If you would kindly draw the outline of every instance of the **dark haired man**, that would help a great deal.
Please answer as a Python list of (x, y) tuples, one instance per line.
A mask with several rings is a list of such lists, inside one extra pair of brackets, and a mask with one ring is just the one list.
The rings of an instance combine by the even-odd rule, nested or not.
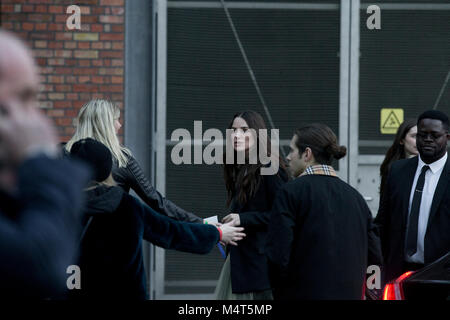
[(394, 279), (406, 271), (414, 271), (434, 261), (450, 251), (450, 162), (447, 151), (447, 143), (450, 137), (448, 116), (442, 112), (430, 109), (419, 116), (416, 142), (419, 156), (394, 162), (388, 175), (385, 196), (381, 199), (378, 214), (375, 221), (379, 228), (385, 262), (384, 273), (386, 282)]
[(284, 185), (280, 190), (273, 205), (269, 230), (267, 254), (270, 262), (271, 276), (275, 299), (362, 299), (364, 295), (366, 271), (369, 264), (381, 264), (381, 251), (379, 240), (374, 231), (371, 212), (362, 196), (353, 188), (339, 178), (331, 165), (332, 159), (339, 159), (346, 155), (346, 148), (337, 144), (337, 138), (330, 128), (321, 124), (312, 124), (296, 130), (290, 145), (291, 150), (287, 158), (291, 172), (295, 176), (294, 180)]

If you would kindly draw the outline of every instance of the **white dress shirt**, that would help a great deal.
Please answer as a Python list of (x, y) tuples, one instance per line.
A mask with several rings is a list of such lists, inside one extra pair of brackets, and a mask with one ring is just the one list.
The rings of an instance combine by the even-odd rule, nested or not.
[(424, 241), (429, 217), (433, 199), (435, 191), (448, 156), (447, 152), (442, 158), (430, 164), (427, 164), (423, 162), (419, 154), (418, 159), (418, 164), (415, 175), (410, 195), (408, 211), (408, 217), (410, 213), (415, 189), (423, 166), (427, 165), (431, 168), (426, 171), (424, 187), (421, 200), (419, 214), (418, 228), (417, 251), (412, 257), (406, 257), (406, 261), (414, 263), (424, 263)]

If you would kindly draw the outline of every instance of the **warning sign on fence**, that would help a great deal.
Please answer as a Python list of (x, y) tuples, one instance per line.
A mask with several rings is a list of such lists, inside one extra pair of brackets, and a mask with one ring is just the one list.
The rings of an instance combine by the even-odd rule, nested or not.
[(396, 134), (397, 131), (404, 119), (404, 110), (400, 108), (382, 108), (381, 110), (380, 125), (380, 129), (382, 134)]

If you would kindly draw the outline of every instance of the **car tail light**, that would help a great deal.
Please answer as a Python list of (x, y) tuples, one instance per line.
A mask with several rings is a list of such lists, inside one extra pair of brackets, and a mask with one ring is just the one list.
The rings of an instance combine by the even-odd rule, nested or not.
[(405, 300), (403, 291), (402, 286), (402, 282), (410, 276), (413, 272), (414, 271), (409, 271), (399, 276), (396, 280), (392, 281), (385, 286), (383, 294), (383, 300)]

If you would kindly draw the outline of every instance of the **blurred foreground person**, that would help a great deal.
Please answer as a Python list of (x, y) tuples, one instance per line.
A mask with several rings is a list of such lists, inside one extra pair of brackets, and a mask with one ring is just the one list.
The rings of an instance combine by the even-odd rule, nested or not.
[(347, 148), (337, 145), (337, 138), (330, 128), (322, 124), (311, 124), (297, 130), (292, 138), (288, 158), (288, 167), (295, 179), (282, 187), (276, 198), (272, 209), (273, 213), (269, 225), (269, 235), (267, 252), (271, 268), (271, 277), (274, 288), (274, 299), (362, 299), (364, 295), (366, 273), (368, 264), (381, 264), (381, 252), (379, 240), (374, 231), (371, 212), (362, 196), (352, 187), (338, 178), (331, 164), (333, 159), (339, 159), (345, 156)]
[(83, 165), (67, 160), (58, 159), (57, 139), (53, 127), (38, 109), (36, 98), (38, 87), (38, 79), (34, 62), (25, 45), (13, 35), (0, 30), (0, 297), (8, 299), (21, 298), (44, 298), (57, 296), (65, 290), (67, 276), (66, 271), (78, 247), (79, 230), (73, 226), (78, 224), (80, 211), (82, 204), (82, 189), (89, 177), (89, 170)]
[(219, 228), (212, 225), (182, 222), (174, 220), (158, 213), (151, 208), (127, 193), (115, 183), (111, 173), (113, 163), (111, 154), (107, 147), (93, 139), (87, 138), (74, 143), (71, 148), (71, 155), (87, 162), (94, 170), (94, 180), (86, 190), (87, 198), (86, 213), (84, 221), (85, 229), (81, 244), (80, 268), (81, 272), (81, 289), (72, 291), (74, 298), (107, 299), (131, 299), (142, 300), (148, 298), (144, 269), (142, 249), (142, 240), (146, 240), (163, 248), (201, 254), (209, 253), (219, 241), (234, 245), (246, 235), (242, 234), (243, 229), (225, 224)]

